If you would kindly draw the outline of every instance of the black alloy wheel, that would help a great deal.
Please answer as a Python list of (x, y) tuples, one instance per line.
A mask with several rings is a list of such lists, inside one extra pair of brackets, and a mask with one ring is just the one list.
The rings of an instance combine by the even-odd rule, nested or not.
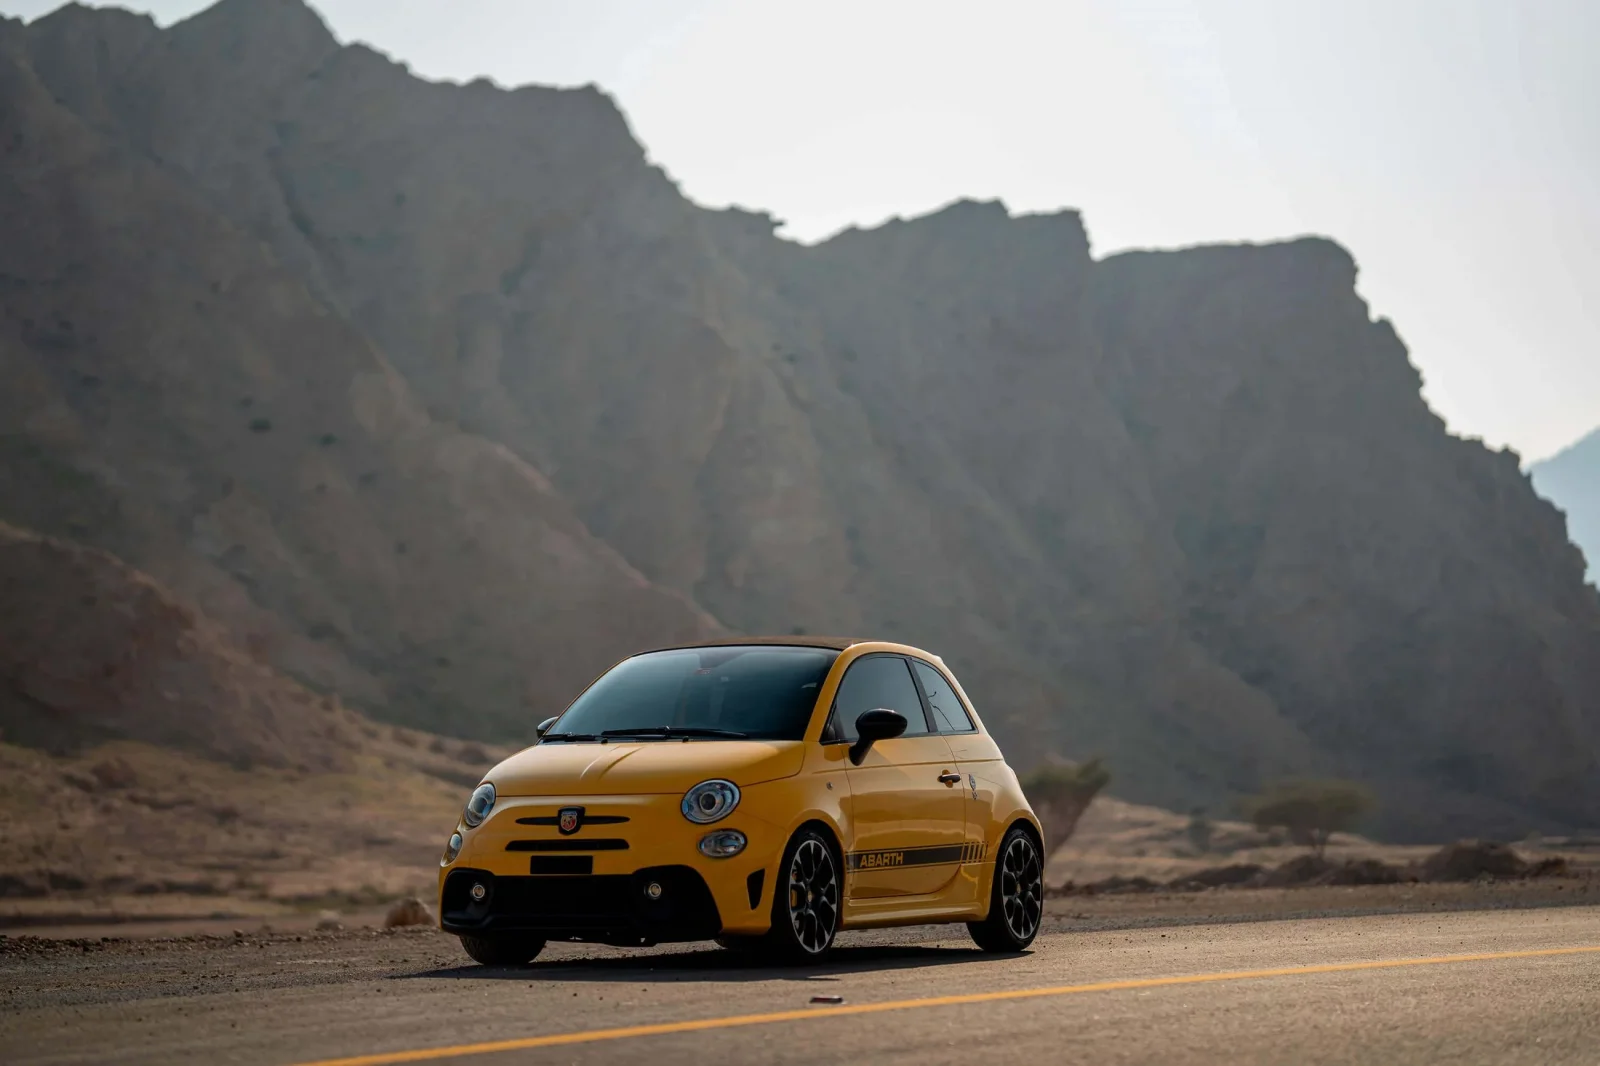
[(805, 828), (797, 833), (786, 850), (780, 870), (780, 890), (775, 893), (771, 930), (763, 939), (770, 952), (787, 961), (803, 962), (821, 960), (831, 948), (840, 924), (842, 889), (839, 858), (832, 842), (815, 829)]
[(1041, 923), (1043, 907), (1043, 861), (1033, 837), (1020, 825), (1011, 828), (1003, 838), (996, 858), (989, 914), (982, 922), (968, 923), (969, 931), (980, 948), (988, 952), (1015, 952), (1025, 950), (1037, 935)]

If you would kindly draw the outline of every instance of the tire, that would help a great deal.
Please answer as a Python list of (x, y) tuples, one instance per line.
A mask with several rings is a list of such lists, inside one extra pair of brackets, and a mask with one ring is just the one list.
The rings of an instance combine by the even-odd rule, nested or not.
[(1012, 953), (1026, 950), (1037, 935), (1042, 919), (1043, 897), (1043, 865), (1037, 843), (1022, 825), (1015, 825), (1004, 835), (996, 856), (988, 916), (981, 922), (968, 923), (968, 929), (980, 949), (992, 953)]
[(545, 944), (545, 940), (523, 936), (510, 935), (495, 937), (479, 937), (463, 935), (459, 938), (465, 951), (475, 962), (487, 966), (520, 966), (528, 963), (539, 954)]
[(771, 929), (759, 942), (763, 954), (777, 963), (810, 963), (822, 960), (832, 948), (842, 917), (843, 875), (839, 853), (832, 840), (816, 829), (802, 828), (791, 840), (784, 853), (774, 894)]

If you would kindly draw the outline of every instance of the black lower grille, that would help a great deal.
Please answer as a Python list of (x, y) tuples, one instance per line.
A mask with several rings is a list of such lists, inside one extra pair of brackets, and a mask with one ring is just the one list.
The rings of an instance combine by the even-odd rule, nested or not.
[(589, 852), (626, 850), (630, 847), (626, 840), (611, 838), (588, 839), (511, 840), (506, 846), (506, 851), (541, 852)]
[[(695, 869), (679, 866), (648, 868), (626, 875), (500, 876), (469, 869), (454, 870), (447, 879), (441, 899), (442, 923), (447, 931), (481, 935), (498, 931), (530, 933), (553, 939), (569, 939), (628, 944), (699, 940), (714, 938), (721, 930), (720, 915), (708, 887)], [(483, 900), (473, 900), (472, 886), (484, 885)], [(658, 895), (649, 891), (651, 885), (658, 886)]]

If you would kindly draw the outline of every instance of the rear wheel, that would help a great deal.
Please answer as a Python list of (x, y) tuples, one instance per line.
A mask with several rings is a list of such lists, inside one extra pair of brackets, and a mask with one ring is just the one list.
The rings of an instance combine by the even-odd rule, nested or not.
[(459, 938), (465, 951), (474, 961), (487, 966), (516, 966), (526, 964), (539, 954), (545, 944), (545, 940), (526, 936), (506, 935), (495, 937), (479, 937), (463, 935)]
[(771, 929), (761, 941), (764, 950), (779, 960), (793, 962), (810, 962), (822, 959), (832, 947), (841, 920), (842, 880), (837, 853), (831, 841), (816, 829), (804, 828), (789, 843), (779, 869), (779, 880), (774, 897)]
[(1017, 952), (1027, 949), (1037, 934), (1042, 916), (1043, 892), (1043, 865), (1038, 848), (1031, 835), (1021, 825), (1011, 827), (1003, 838), (996, 858), (989, 912), (984, 921), (968, 924), (969, 931), (980, 948), (987, 952)]

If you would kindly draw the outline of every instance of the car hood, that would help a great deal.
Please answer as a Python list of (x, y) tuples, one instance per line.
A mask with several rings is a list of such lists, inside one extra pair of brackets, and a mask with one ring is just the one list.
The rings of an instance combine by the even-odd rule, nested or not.
[(803, 764), (803, 741), (647, 741), (641, 742), (575, 743), (562, 742), (539, 744), (516, 753), (493, 768), (486, 776), (500, 796), (603, 795), (683, 792), (702, 780), (724, 777), (741, 787), (795, 775)]

